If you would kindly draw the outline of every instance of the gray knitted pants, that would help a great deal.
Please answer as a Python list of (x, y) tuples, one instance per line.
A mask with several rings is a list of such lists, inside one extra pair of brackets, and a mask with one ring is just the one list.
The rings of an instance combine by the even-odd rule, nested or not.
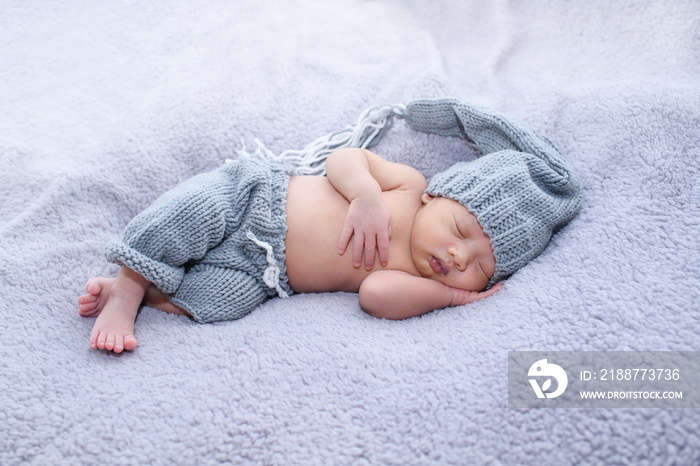
[(145, 277), (167, 295), (172, 302), (186, 310), (198, 322), (212, 322), (242, 318), (270, 297), (292, 295), (286, 273), (284, 243), (287, 228), (285, 206), (289, 177), (285, 166), (253, 158), (245, 158), (225, 165), (210, 172), (198, 175), (165, 193), (129, 223), (120, 241), (109, 243), (104, 251), (108, 260), (128, 267)]

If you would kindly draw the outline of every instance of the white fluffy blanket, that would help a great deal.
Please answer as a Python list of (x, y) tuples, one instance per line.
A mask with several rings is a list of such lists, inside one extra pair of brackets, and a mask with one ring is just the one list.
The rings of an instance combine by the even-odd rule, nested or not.
[[(275, 2), (178, 0), (165, 2), (99, 1), (30, 2), (5, 0), (0, 13), (0, 464), (212, 464), (218, 462), (273, 464), (566, 464), (578, 463), (698, 464), (700, 411), (663, 409), (517, 410), (507, 408), (507, 359), (509, 350), (700, 350), (700, 145), (698, 135), (700, 123), (700, 4), (694, 0), (661, 2), (655, 0), (574, 2), (297, 0)], [(192, 175), (215, 167), (257, 137), (275, 152), (297, 147), (351, 122), (368, 106), (447, 96), (487, 105), (525, 121), (554, 140), (579, 173), (586, 202), (579, 216), (560, 232), (542, 255), (511, 278), (500, 293), (484, 301), (400, 322), (379, 321), (362, 312), (354, 293), (296, 295), (288, 300), (273, 300), (240, 321), (205, 326), (145, 307), (137, 319), (138, 349), (118, 356), (87, 348), (93, 320), (79, 317), (76, 300), (88, 277), (116, 272), (102, 257), (102, 246), (163, 191)], [(415, 165), (428, 176), (467, 155), (463, 142), (411, 132), (401, 121), (374, 150), (388, 158)]]

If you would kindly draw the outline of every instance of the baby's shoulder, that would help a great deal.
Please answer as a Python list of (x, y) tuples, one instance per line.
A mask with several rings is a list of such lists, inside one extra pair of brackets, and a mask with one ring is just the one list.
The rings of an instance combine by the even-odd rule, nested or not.
[(397, 171), (396, 176), (403, 181), (402, 182), (399, 189), (402, 191), (406, 191), (410, 194), (418, 193), (419, 197), (424, 192), (428, 185), (427, 179), (420, 171), (413, 167), (408, 165), (396, 163), (394, 166)]

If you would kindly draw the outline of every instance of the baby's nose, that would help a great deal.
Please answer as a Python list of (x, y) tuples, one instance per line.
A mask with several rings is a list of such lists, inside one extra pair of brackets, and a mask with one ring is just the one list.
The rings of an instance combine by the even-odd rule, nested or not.
[(453, 258), (454, 263), (457, 269), (461, 271), (465, 271), (467, 260), (467, 253), (463, 247), (456, 246), (452, 246), (449, 251), (449, 253)]

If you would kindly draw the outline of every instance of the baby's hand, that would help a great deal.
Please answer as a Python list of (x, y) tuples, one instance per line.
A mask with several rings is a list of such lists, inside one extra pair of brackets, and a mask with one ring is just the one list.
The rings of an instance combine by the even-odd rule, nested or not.
[(452, 301), (451, 306), (456, 306), (471, 303), (490, 296), (503, 288), (503, 281), (501, 281), (488, 290), (479, 292), (475, 291), (471, 291), (450, 287), (452, 294)]
[(391, 237), (391, 214), (382, 197), (374, 198), (358, 197), (350, 203), (343, 230), (340, 237), (338, 251), (340, 255), (344, 254), (351, 240), (354, 235), (353, 248), (353, 266), (357, 268), (361, 266), (364, 250), (364, 265), (366, 270), (371, 270), (374, 266), (376, 252), (378, 251), (380, 263), (384, 267), (388, 265), (389, 255), (389, 241)]

